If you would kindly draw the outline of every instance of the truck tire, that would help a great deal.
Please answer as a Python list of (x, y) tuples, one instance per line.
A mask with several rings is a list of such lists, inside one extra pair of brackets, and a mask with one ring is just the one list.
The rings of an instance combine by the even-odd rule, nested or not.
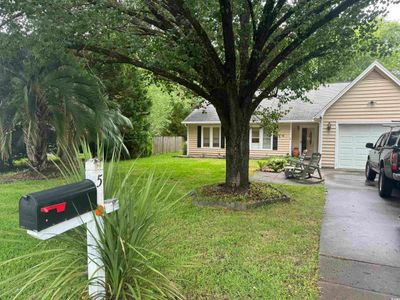
[(365, 175), (367, 180), (370, 181), (374, 181), (376, 177), (377, 173), (370, 168), (370, 166), (369, 161), (367, 161), (365, 169)]
[(382, 198), (386, 198), (391, 196), (392, 191), (393, 187), (393, 182), (390, 178), (386, 177), (383, 166), (380, 169), (378, 186), (379, 194)]

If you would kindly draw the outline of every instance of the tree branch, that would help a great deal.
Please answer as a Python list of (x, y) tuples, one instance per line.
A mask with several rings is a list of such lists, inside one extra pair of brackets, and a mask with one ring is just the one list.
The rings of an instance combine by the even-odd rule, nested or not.
[[(268, 13), (268, 9), (272, 10), (271, 6), (273, 6), (273, 1), (269, 1), (265, 4), (263, 12), (263, 16), (254, 38), (255, 42), (250, 57), (245, 77), (244, 76), (245, 81), (249, 82), (255, 79), (264, 56), (262, 50), (265, 44), (269, 38), (275, 31), (282, 24), (295, 12), (293, 8), (287, 12), (273, 25), (273, 19), (278, 15), (286, 0), (279, 0), (273, 12)], [(267, 21), (269, 18), (269, 24)], [(245, 93), (242, 90), (241, 93)]]
[(236, 63), (235, 44), (235, 40), (233, 26), (233, 17), (231, 1), (229, 0), (219, 0), (220, 6), (220, 10), (222, 22), (223, 36), (224, 43), (225, 61), (225, 68), (228, 74), (232, 79), (236, 78)]
[(285, 80), (296, 71), (310, 61), (315, 58), (321, 57), (325, 55), (329, 49), (329, 47), (321, 47), (313, 51), (307, 55), (291, 64), (289, 68), (288, 68), (283, 72), (275, 79), (254, 99), (252, 105), (252, 109), (256, 109), (262, 100), (264, 99)]
[[(160, 33), (171, 32), (170, 29), (175, 29), (171, 37), (175, 43), (179, 44), (182, 37), (194, 40), (193, 29), (196, 34), (196, 38), (195, 42), (198, 42), (208, 55), (206, 57), (212, 64), (217, 72), (211, 73), (206, 71), (211, 67), (207, 64), (207, 68), (196, 69), (196, 72), (203, 72), (201, 75), (204, 80), (210, 83), (220, 82), (225, 76), (225, 71), (224, 66), (210, 40), (206, 32), (199, 22), (187, 8), (182, 0), (166, 0), (160, 1), (148, 0), (146, 4), (149, 10), (148, 12), (152, 17), (141, 15), (136, 11), (123, 7), (122, 4), (107, 4), (107, 6), (116, 9), (132, 18), (136, 24), (146, 24), (148, 28), (136, 25), (136, 27), (146, 34), (157, 34), (156, 28), (160, 29)], [(171, 17), (167, 17), (165, 14), (161, 13), (164, 9)], [(186, 55), (191, 56), (189, 50)]]
[[(239, 35), (239, 50), (240, 68), (239, 81), (241, 81), (245, 76), (249, 59), (250, 36), (251, 29), (249, 23), (251, 17), (250, 6), (245, 4), (242, 6), (244, 11), (240, 14), (239, 19), (240, 28)], [(254, 31), (254, 26), (253, 29)]]
[[(299, 18), (292, 23), (291, 26), (286, 27), (280, 34), (276, 36), (273, 40), (263, 51), (262, 58), (269, 54), (268, 53), (273, 51), (276, 47), (281, 42), (302, 25), (309, 15), (318, 15), (322, 13), (326, 8), (329, 4), (329, 2), (326, 2), (319, 5), (313, 9), (307, 12), (304, 18)], [(272, 33), (277, 30), (279, 26), (288, 20), (294, 13), (294, 9), (291, 9), (287, 12), (271, 27), (269, 37), (268, 35), (268, 39)]]
[(252, 27), (253, 33), (253, 38), (255, 37), (257, 28), (256, 23), (254, 11), (254, 9), (253, 5), (252, 0), (247, 0), (248, 9), (250, 13)]
[(111, 58), (110, 62), (117, 63), (124, 63), (133, 65), (139, 68), (147, 70), (153, 73), (158, 76), (168, 79), (181, 85), (191, 90), (200, 96), (204, 98), (209, 100), (213, 100), (210, 94), (206, 91), (199, 85), (186, 79), (169, 72), (169, 71), (163, 69), (155, 66), (151, 66), (139, 60), (132, 58), (117, 51), (104, 48), (96, 46), (82, 45), (71, 46), (72, 49), (81, 50), (85, 50), (104, 55)]
[(202, 42), (204, 47), (212, 60), (217, 70), (219, 71), (222, 78), (224, 77), (224, 67), (221, 61), (206, 32), (196, 18), (192, 14), (189, 9), (186, 8), (182, 0), (175, 0), (176, 4), (178, 5), (181, 10), (183, 15), (189, 22)]
[(288, 58), (290, 54), (294, 51), (309, 37), (319, 29), (323, 26), (328, 23), (348, 8), (355, 4), (358, 1), (354, 0), (346, 0), (338, 5), (338, 6), (307, 28), (304, 32), (299, 34), (297, 38), (287, 45), (279, 54), (275, 56), (267, 66), (265, 70), (261, 72), (257, 78), (253, 83), (251, 88), (248, 92), (252, 94), (256, 91), (261, 84), (275, 67), (279, 65), (283, 61)]

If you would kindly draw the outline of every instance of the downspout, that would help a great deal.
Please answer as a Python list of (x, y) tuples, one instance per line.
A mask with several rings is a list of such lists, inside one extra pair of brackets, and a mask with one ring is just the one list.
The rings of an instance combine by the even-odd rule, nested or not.
[(289, 153), (288, 151), (289, 156), (292, 156), (292, 127), (293, 123), (291, 121), (290, 126), (290, 133), (289, 137), (290, 135), (289, 140), (290, 138), (289, 147)]

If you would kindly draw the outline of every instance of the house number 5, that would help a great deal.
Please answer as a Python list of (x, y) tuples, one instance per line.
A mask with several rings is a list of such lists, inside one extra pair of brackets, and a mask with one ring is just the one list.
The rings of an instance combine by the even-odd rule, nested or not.
[(100, 174), (99, 174), (97, 179), (98, 185), (97, 183), (97, 188), (101, 186), (103, 182), (102, 177), (104, 175)]

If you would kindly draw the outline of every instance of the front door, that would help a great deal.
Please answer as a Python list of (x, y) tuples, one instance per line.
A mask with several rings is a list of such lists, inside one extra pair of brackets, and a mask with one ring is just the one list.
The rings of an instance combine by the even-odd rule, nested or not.
[(299, 147), (302, 154), (306, 149), (307, 151), (307, 156), (311, 155), (312, 153), (317, 152), (317, 138), (316, 131), (317, 133), (316, 127), (312, 126), (314, 127), (300, 127), (300, 143)]

